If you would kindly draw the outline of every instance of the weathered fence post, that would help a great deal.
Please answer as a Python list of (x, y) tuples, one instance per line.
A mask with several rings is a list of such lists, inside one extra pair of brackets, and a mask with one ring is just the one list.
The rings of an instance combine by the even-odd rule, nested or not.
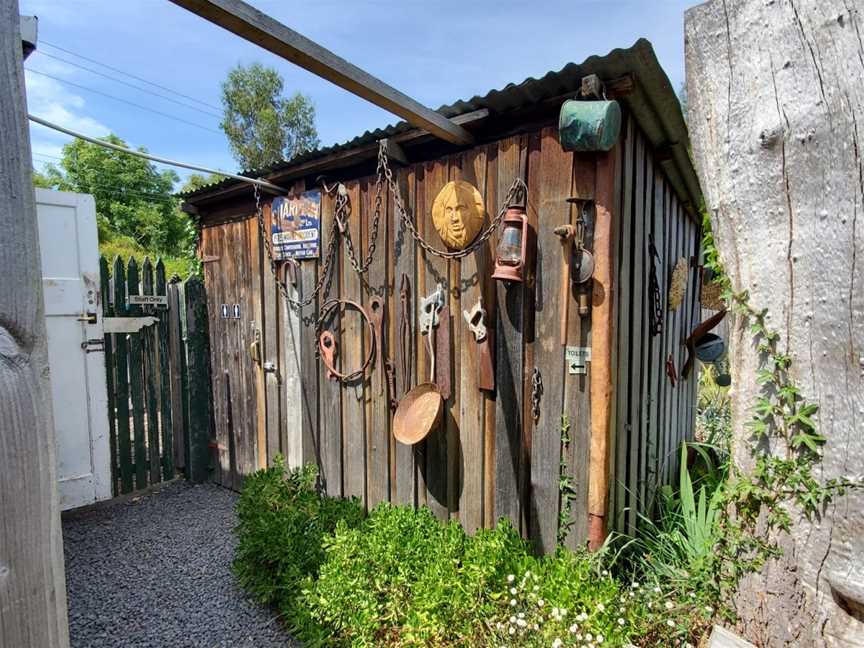
[[(107, 332), (104, 336), (104, 350), (106, 373), (106, 386), (108, 397), (108, 409), (109, 431), (111, 489), (113, 497), (118, 494), (117, 434), (116, 415), (116, 404), (114, 380), (113, 336)], [(114, 313), (110, 301), (110, 283), (108, 262), (104, 256), (100, 256), (100, 278), (102, 313), (102, 317), (113, 317)]]
[(186, 324), (186, 334), (188, 389), (188, 409), (187, 442), (189, 447), (187, 473), (189, 480), (202, 483), (208, 476), (210, 451), (209, 444), (210, 401), (211, 397), (209, 363), (209, 347), (206, 300), (203, 282), (197, 277), (191, 277), (184, 284)]
[[(173, 426), (171, 406), (171, 388), (174, 381), (169, 359), (169, 351), (171, 336), (169, 332), (170, 308), (170, 298), (167, 307), (156, 311), (159, 318), (158, 331), (158, 357), (160, 381), (159, 408), (160, 412), (162, 460), (163, 479), (167, 480), (174, 477), (174, 459)], [(156, 265), (156, 294), (168, 297), (164, 262), (159, 258)]]
[(0, 646), (68, 647), (68, 635), (64, 565), (56, 480), (54, 432), (36, 208), (32, 180), (18, 8), (17, 0), (0, 0), (0, 151), (0, 302), (0, 519)]

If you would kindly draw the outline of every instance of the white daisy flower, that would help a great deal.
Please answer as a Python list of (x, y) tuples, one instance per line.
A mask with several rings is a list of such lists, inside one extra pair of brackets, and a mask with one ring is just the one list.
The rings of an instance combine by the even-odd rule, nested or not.
[(515, 579), (515, 575), (511, 574), (507, 576), (507, 581), (508, 583), (512, 583)]
[(509, 603), (511, 607), (515, 607), (517, 603), (515, 599), (511, 599)]
[(578, 630), (578, 625), (574, 623), (569, 627), (569, 631), (571, 634), (575, 634)]
[(597, 610), (601, 612), (603, 612), (605, 611), (605, 607), (603, 603), (598, 603), (597, 606)]
[(673, 605), (675, 604), (670, 601), (666, 601), (665, 604), (665, 608), (668, 610), (670, 610), (674, 608), (675, 606)]
[(668, 619), (666, 622), (666, 624), (670, 627), (675, 627), (675, 623), (672, 619)]
[(559, 648), (563, 645), (563, 641), (559, 638), (557, 638), (553, 640), (552, 644), (552, 648)]
[(624, 626), (626, 622), (625, 621), (624, 619), (619, 617), (617, 620), (618, 625), (620, 626)]
[(510, 588), (510, 593), (515, 596), (517, 593), (517, 592), (516, 588)]

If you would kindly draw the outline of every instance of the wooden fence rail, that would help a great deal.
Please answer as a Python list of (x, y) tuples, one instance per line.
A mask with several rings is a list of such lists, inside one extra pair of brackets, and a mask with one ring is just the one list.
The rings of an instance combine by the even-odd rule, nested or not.
[[(211, 422), (209, 400), (210, 380), (206, 317), (206, 301), (202, 282), (196, 276), (182, 282), (176, 277), (166, 282), (164, 263), (159, 259), (154, 266), (148, 257), (140, 265), (134, 257), (125, 262), (119, 257), (115, 258), (110, 273), (108, 262), (103, 256), (100, 261), (103, 320), (106, 324), (105, 353), (108, 392), (112, 490), (115, 495), (129, 493), (173, 478), (179, 469), (187, 478), (200, 482), (207, 478), (210, 467), (209, 449)], [(143, 305), (138, 296), (153, 298)]]

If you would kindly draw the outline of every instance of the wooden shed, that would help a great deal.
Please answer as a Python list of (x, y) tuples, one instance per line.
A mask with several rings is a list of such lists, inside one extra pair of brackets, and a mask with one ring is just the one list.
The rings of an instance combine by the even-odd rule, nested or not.
[[(635, 44), (438, 110), (474, 135), (475, 145), (459, 148), (402, 123), (250, 173), (286, 189), (287, 196), (262, 193), (260, 223), (253, 188), (237, 180), (225, 180), (186, 195), (186, 209), (201, 218), (200, 248), (208, 301), (214, 424), (214, 480), (237, 489), (245, 476), (283, 454), (291, 465), (318, 463), (323, 488), (335, 496), (357, 496), (370, 508), (382, 501), (429, 506), (440, 519), (457, 518), (470, 531), (506, 516), (542, 550), (601, 541), (608, 529), (631, 527), (657, 487), (675, 476), (678, 446), (694, 429), (696, 375), (681, 376), (688, 350), (681, 344), (699, 322), (700, 188), (688, 155), (687, 130), (676, 95), (647, 40)], [(448, 180), (463, 180), (477, 188), (485, 206), (487, 228), (517, 177), (526, 183), (527, 255), (522, 283), (492, 279), (498, 231), (463, 259), (437, 256), (418, 243), (396, 207), (400, 201), (418, 234), (436, 249), (447, 249), (433, 226), (432, 204)], [(318, 353), (318, 319), (326, 300), (351, 300), (368, 312), (371, 299), (383, 299), (382, 351), (359, 378), (345, 382), (328, 378)], [(450, 344), (439, 348), (437, 385), (448, 387), (441, 422), (425, 440), (412, 446), (394, 440), (392, 403), (429, 376), (430, 360), (420, 328), (421, 300), (443, 284)], [(616, 100), (621, 108), (621, 131), (611, 151), (568, 152), (559, 143), (559, 113), (565, 99), (596, 100), (597, 95)], [(285, 200), (314, 200), (313, 189), (320, 189), (320, 259), (269, 262), (270, 247), (283, 254), (272, 206), (285, 218)], [(336, 369), (347, 373), (361, 367), (375, 340), (356, 308), (329, 308), (327, 328), (337, 340)], [(580, 220), (586, 226), (584, 244), (596, 261), (593, 279), (574, 285), (572, 260), (554, 229)], [(479, 389), (479, 346), (462, 314), (479, 302), (485, 310), (494, 365), (494, 390)], [(376, 237), (377, 159), (381, 140), (386, 138), (396, 194), (384, 182), (380, 189), (381, 216)], [(274, 278), (284, 280), (290, 299), (316, 298), (300, 310), (288, 306)], [(673, 267), (684, 291), (679, 306), (669, 299)], [(395, 386), (389, 387), (383, 365), (389, 358), (395, 368)], [(336, 202), (347, 200), (346, 217), (334, 225)], [(356, 269), (374, 245), (365, 273)], [(334, 263), (324, 267), (332, 240)], [(358, 263), (352, 263), (348, 237)]]

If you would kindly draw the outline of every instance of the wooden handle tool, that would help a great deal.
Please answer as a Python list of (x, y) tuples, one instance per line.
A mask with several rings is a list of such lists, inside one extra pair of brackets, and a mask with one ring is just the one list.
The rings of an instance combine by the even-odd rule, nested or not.
[(565, 224), (557, 227), (553, 230), (556, 235), (559, 236), (562, 248), (562, 257), (559, 302), (560, 320), (560, 342), (561, 346), (566, 346), (567, 342), (568, 317), (570, 288), (570, 267), (573, 249), (573, 242), (576, 232), (575, 227), (569, 224)]

